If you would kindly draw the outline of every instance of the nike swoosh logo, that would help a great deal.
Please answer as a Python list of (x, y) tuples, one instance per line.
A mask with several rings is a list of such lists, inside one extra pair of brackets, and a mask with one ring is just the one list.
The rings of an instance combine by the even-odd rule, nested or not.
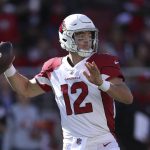
[(102, 145), (105, 147), (111, 143), (112, 142), (108, 142), (108, 143)]
[(116, 64), (120, 63), (118, 61), (114, 61), (115, 65)]

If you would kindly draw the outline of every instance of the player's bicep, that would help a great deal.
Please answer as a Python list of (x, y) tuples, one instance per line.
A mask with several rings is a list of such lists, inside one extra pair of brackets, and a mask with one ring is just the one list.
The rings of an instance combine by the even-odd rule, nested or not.
[(46, 92), (39, 86), (39, 83), (38, 85), (35, 79), (36, 78), (34, 78), (30, 80), (29, 81), (28, 87), (29, 91), (28, 94), (29, 92), (29, 97), (32, 97), (40, 95)]

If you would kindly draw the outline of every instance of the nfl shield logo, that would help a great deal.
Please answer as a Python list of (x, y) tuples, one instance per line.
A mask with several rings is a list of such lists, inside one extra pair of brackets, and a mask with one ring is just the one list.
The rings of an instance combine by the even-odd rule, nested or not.
[(82, 140), (81, 138), (77, 138), (76, 144), (77, 143), (79, 146), (81, 144)]

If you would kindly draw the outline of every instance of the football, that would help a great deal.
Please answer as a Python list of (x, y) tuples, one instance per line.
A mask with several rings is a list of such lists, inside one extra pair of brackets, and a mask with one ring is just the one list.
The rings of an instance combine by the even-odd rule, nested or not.
[(10, 42), (1, 42), (0, 45), (0, 74), (4, 73), (8, 68), (12, 62), (14, 58), (13, 49), (12, 43)]

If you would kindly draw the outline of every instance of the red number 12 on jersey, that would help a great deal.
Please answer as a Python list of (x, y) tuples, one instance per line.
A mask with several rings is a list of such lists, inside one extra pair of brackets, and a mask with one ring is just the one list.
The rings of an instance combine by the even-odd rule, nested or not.
[[(81, 114), (86, 113), (93, 112), (92, 104), (90, 103), (85, 103), (85, 106), (81, 107), (80, 105), (85, 99), (88, 94), (88, 89), (87, 85), (84, 82), (80, 81), (82, 82), (77, 82), (73, 83), (73, 85), (71, 87), (71, 94), (75, 94), (77, 91), (77, 89), (81, 89), (81, 93), (80, 94), (77, 98), (73, 104), (74, 112), (74, 114)], [(70, 103), (70, 99), (68, 93), (68, 84), (63, 84), (65, 85), (61, 85), (61, 90), (63, 93), (63, 95), (66, 107), (66, 111), (67, 115), (72, 115), (73, 113)]]

